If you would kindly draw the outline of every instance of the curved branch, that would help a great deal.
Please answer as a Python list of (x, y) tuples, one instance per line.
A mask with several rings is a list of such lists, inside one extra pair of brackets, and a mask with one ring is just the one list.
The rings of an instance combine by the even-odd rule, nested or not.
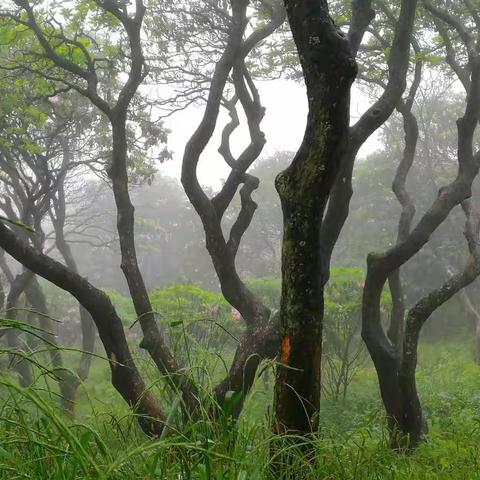
[(72, 294), (89, 312), (94, 320), (107, 355), (111, 371), (113, 385), (126, 401), (140, 416), (142, 429), (149, 434), (160, 435), (163, 429), (165, 417), (162, 410), (149, 390), (147, 390), (133, 359), (130, 352), (125, 336), (122, 323), (107, 295), (103, 291), (97, 289), (85, 279), (74, 273), (58, 262), (40, 253), (28, 245), (6, 226), (0, 223), (0, 247), (33, 272)]
[[(330, 195), (328, 207), (322, 225), (321, 234), (321, 245), (325, 268), (329, 266), (333, 250), (348, 215), (350, 200), (353, 192), (352, 185), (353, 166), (359, 149), (364, 142), (386, 121), (397, 106), (405, 90), (407, 73), (409, 64), (410, 48), (417, 4), (416, 0), (402, 0), (400, 14), (396, 23), (394, 38), (388, 64), (388, 80), (386, 89), (380, 98), (362, 116), (350, 130), (348, 148), (342, 158), (339, 174)], [(327, 274), (324, 281), (328, 281)]]

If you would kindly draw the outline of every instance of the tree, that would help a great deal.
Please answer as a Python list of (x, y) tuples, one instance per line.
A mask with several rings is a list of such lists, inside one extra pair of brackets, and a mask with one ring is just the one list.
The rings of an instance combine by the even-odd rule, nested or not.
[[(255, 48), (283, 23), (285, 16), (283, 8), (275, 3), (259, 2), (269, 19), (250, 34), (246, 35), (248, 1), (236, 0), (231, 2), (231, 14), (223, 12), (227, 21), (226, 38), (221, 42), (224, 46), (221, 56), (216, 63), (210, 84), (204, 114), (200, 124), (187, 143), (183, 159), (181, 180), (188, 197), (201, 219), (205, 231), (206, 245), (216, 271), (224, 297), (242, 316), (246, 325), (246, 330), (239, 343), (229, 374), (216, 388), (216, 399), (222, 405), (228, 391), (235, 391), (240, 399), (237, 405), (237, 414), (241, 407), (243, 399), (250, 389), (255, 377), (255, 373), (262, 358), (276, 356), (278, 341), (275, 322), (271, 321), (271, 312), (252, 292), (239, 277), (235, 263), (239, 246), (245, 232), (249, 226), (257, 206), (250, 196), (258, 186), (258, 179), (246, 171), (260, 154), (265, 143), (265, 137), (260, 127), (264, 112), (259, 95), (247, 65), (247, 58)], [(213, 134), (222, 104), (228, 110), (231, 120), (223, 129), (219, 152), (231, 170), (222, 188), (213, 198), (209, 198), (199, 183), (196, 172), (199, 160)], [(230, 142), (232, 135), (240, 124), (236, 106), (239, 102), (247, 119), (250, 142), (237, 158), (233, 155)], [(231, 227), (227, 238), (222, 229), (222, 218), (240, 187), (241, 209)], [(227, 84), (231, 73), (234, 93), (228, 98)]]
[[(43, 224), (48, 212), (56, 231), (56, 245), (68, 265), (75, 265), (75, 261), (63, 236), (65, 212), (64, 198), (65, 178), (80, 166), (83, 162), (73, 157), (74, 146), (68, 143), (69, 138), (81, 138), (85, 125), (80, 120), (81, 114), (60, 115), (51, 102), (32, 98), (32, 93), (20, 87), (6, 87), (6, 94), (15, 92), (17, 100), (23, 98), (28, 106), (30, 116), (20, 107), (11, 111), (8, 117), (4, 119), (0, 162), (3, 172), (1, 179), (6, 196), (0, 203), (0, 207), (8, 218), (19, 223), (34, 225), (34, 236), (29, 237), (38, 250), (44, 250), (46, 236), (43, 229)], [(24, 293), (30, 306), (37, 315), (42, 337), (49, 347), (51, 363), (60, 384), (62, 404), (65, 410), (73, 414), (75, 393), (80, 381), (87, 378), (95, 340), (95, 329), (87, 312), (81, 308), (80, 313), (82, 329), (83, 351), (76, 376), (69, 373), (63, 366), (62, 354), (58, 346), (53, 325), (48, 314), (46, 298), (36, 277), (30, 271), (25, 271), (12, 278), (5, 261), (2, 267), (10, 281), (7, 310), (11, 318), (16, 318), (18, 298)], [(22, 347), (18, 341), (19, 331), (12, 329), (6, 334), (12, 348)], [(28, 363), (23, 361), (19, 365), (25, 372), (20, 372), (22, 383), (27, 384), (31, 381), (25, 377)], [(30, 241), (26, 230), (21, 230), (23, 241)], [(33, 96), (40, 93), (34, 89)], [(31, 334), (26, 343), (31, 343)], [(75, 103), (75, 109), (81, 107)]]
[[(354, 161), (360, 147), (373, 132), (385, 122), (393, 111), (404, 90), (409, 61), (410, 41), (416, 9), (416, 2), (402, 2), (388, 61), (388, 89), (364, 114), (357, 123), (349, 128), (348, 115), (348, 102), (351, 84), (355, 75), (353, 64), (365, 32), (374, 16), (370, 2), (353, 2), (349, 33), (344, 41), (339, 31), (332, 27), (327, 4), (315, 5), (309, 3), (303, 9), (288, 3), (292, 15), (290, 23), (301, 61), (307, 87), (310, 110), (304, 142), (291, 166), (277, 178), (277, 189), (281, 197), (284, 216), (284, 238), (282, 258), (282, 304), (280, 313), (282, 326), (282, 361), (295, 369), (280, 368), (276, 388), (276, 414), (280, 429), (308, 433), (315, 430), (318, 415), (320, 390), (320, 356), (323, 309), (323, 288), (328, 279), (328, 271), (333, 250), (348, 213), (348, 208), (351, 196), (351, 182)], [(326, 105), (331, 109), (323, 119), (314, 115)], [(312, 164), (318, 178), (302, 166)], [(306, 195), (302, 177), (311, 190)], [(324, 98), (325, 90), (330, 93), (330, 98)], [(316, 77), (316, 72), (327, 73)], [(336, 76), (329, 77), (333, 70)], [(315, 55), (317, 49), (321, 54)]]
[[(6, 68), (13, 70), (27, 70), (46, 78), (54, 92), (72, 90), (84, 96), (104, 114), (110, 123), (112, 152), (107, 171), (112, 185), (117, 211), (117, 225), (122, 261), (122, 267), (144, 337), (141, 346), (147, 350), (159, 369), (175, 389), (181, 392), (186, 409), (195, 415), (199, 401), (197, 388), (172, 355), (158, 327), (137, 259), (134, 231), (134, 212), (128, 186), (128, 165), (129, 141), (127, 124), (136, 92), (147, 73), (142, 49), (141, 34), (145, 11), (142, 0), (135, 1), (135, 10), (115, 2), (86, 3), (72, 16), (67, 14), (65, 27), (60, 26), (29, 3), (21, 0), (12, 2), (17, 6), (2, 15), (8, 26), (14, 25), (31, 33), (27, 43), (22, 43), (22, 56), (20, 63), (13, 57)], [(255, 31), (243, 42), (242, 37), (246, 27), (246, 1), (232, 3), (232, 18), (220, 8), (214, 9), (228, 24), (230, 39), (218, 64), (209, 93), (211, 99), (206, 108), (216, 110), (222, 101), (227, 105), (233, 121), (224, 130), (223, 154), (227, 162), (234, 163), (228, 141), (235, 126), (235, 104), (240, 101), (249, 121), (251, 143), (239, 158), (224, 188), (202, 215), (202, 221), (211, 220), (208, 242), (226, 297), (239, 304), (239, 308), (250, 327), (259, 319), (269, 321), (269, 311), (255, 299), (236, 274), (234, 261), (240, 240), (255, 208), (250, 196), (257, 182), (245, 171), (263, 147), (264, 139), (259, 127), (263, 111), (244, 61), (253, 48), (283, 21), (284, 12), (266, 2), (262, 7), (272, 18), (265, 26)], [(14, 230), (2, 223), (0, 227), (0, 245), (28, 268), (75, 296), (92, 316), (109, 359), (113, 384), (125, 399), (139, 414), (141, 426), (147, 433), (159, 435), (165, 426), (163, 411), (143, 383), (127, 345), (122, 324), (109, 298), (84, 278), (19, 239)], [(229, 376), (215, 388), (217, 398), (221, 404), (228, 390), (246, 392), (251, 387), (259, 360), (251, 355), (257, 351), (257, 344), (241, 341)], [(224, 211), (241, 183), (242, 211), (233, 226), (228, 243), (223, 237), (220, 223), (213, 208)], [(201, 146), (212, 127), (211, 119), (206, 119), (187, 146), (186, 162), (195, 165)], [(270, 324), (263, 323), (247, 330), (246, 339), (256, 335), (265, 342), (265, 329), (274, 340), (262, 347), (274, 355), (277, 337)], [(194, 169), (184, 168), (183, 182), (191, 184), (190, 196), (204, 201), (205, 192), (199, 192)], [(233, 87), (238, 98), (223, 99), (223, 89), (219, 89), (233, 67)], [(121, 48), (105, 49), (101, 37), (110, 29), (116, 33)], [(78, 22), (80, 13), (86, 15), (88, 21), (82, 25)], [(95, 35), (85, 28), (93, 23), (98, 30)], [(122, 82), (117, 74), (125, 71), (127, 79)], [(244, 376), (244, 367), (249, 357), (253, 357)], [(234, 50), (240, 54), (232, 58)], [(123, 54), (124, 45), (129, 54)]]
[(275, 432), (291, 431), (306, 434), (316, 429), (320, 399), (321, 347), (322, 335), (324, 270), (319, 239), (324, 210), (339, 167), (339, 159), (343, 153), (348, 133), (349, 91), (356, 74), (356, 65), (348, 41), (334, 24), (329, 15), (327, 2), (306, 2), (301, 6), (292, 2), (286, 2), (287, 14), (304, 73), (309, 109), (304, 140), (290, 166), (276, 178), (276, 187), (281, 200), (284, 225), (282, 252), (282, 293), (280, 311), (280, 326), (282, 339), (281, 354), (281, 365), (278, 369), (275, 390)]
[[(478, 172), (478, 155), (473, 152), (474, 135), (478, 119), (478, 103), (480, 92), (479, 54), (474, 38), (456, 17), (425, 1), (424, 6), (437, 22), (442, 22), (442, 28), (454, 30), (459, 37), (467, 57), (467, 64), (461, 66), (455, 63), (453, 70), (467, 72), (463, 81), (467, 94), (464, 115), (457, 121), (458, 137), (458, 171), (454, 180), (439, 190), (437, 197), (412, 230), (393, 247), (381, 254), (370, 254), (367, 261), (368, 267), (364, 293), (362, 319), (362, 334), (375, 366), (392, 436), (392, 446), (396, 448), (402, 445), (416, 446), (420, 441), (424, 428), (422, 411), (416, 388), (415, 375), (418, 339), (422, 327), (432, 312), (478, 276), (478, 262), (476, 249), (477, 221), (468, 199), (471, 195), (472, 184)], [(422, 248), (427, 242), (430, 236), (448, 216), (453, 208), (459, 204), (463, 205), (467, 218), (466, 235), (470, 253), (470, 258), (463, 271), (455, 275), (416, 303), (408, 312), (403, 340), (401, 344), (401, 355), (397, 354), (398, 350), (384, 332), (380, 317), (380, 296), (387, 278)], [(405, 156), (398, 169), (407, 165), (403, 175), (407, 173), (412, 160)], [(448, 55), (450, 35), (443, 30), (443, 41)], [(411, 143), (406, 145), (406, 151), (412, 147)]]

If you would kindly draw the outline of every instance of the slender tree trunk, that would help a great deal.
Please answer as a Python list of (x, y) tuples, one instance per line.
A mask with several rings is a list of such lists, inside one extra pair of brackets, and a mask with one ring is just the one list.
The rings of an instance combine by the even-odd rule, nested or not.
[[(411, 225), (415, 215), (415, 206), (406, 188), (406, 180), (414, 161), (419, 133), (418, 124), (415, 116), (412, 112), (413, 103), (421, 80), (422, 64), (417, 61), (415, 72), (415, 76), (406, 102), (400, 101), (397, 110), (402, 114), (405, 137), (405, 147), (392, 184), (392, 189), (402, 209), (398, 225), (396, 245), (399, 245), (407, 239), (411, 229)], [(392, 308), (388, 336), (396, 350), (399, 362), (401, 362), (403, 350), (405, 312), (406, 312), (404, 295), (401, 277), (401, 269), (398, 268), (388, 276), (388, 282), (392, 298)]]
[(78, 384), (78, 381), (74, 374), (65, 369), (61, 349), (57, 343), (56, 334), (53, 324), (49, 315), (45, 296), (36, 276), (33, 276), (25, 290), (26, 297), (38, 317), (38, 324), (43, 331), (41, 336), (49, 348), (49, 354), (53, 372), (56, 377), (60, 390), (62, 410), (73, 418), (75, 402), (75, 395)]
[[(81, 382), (85, 381), (88, 377), (92, 361), (95, 346), (96, 330), (95, 325), (91, 316), (87, 310), (79, 303), (79, 309), (80, 323), (82, 338), (82, 351), (76, 371), (76, 378), (71, 376), (68, 383), (69, 387), (67, 393), (69, 412), (73, 416), (76, 394)], [(78, 268), (70, 247), (65, 239), (63, 230), (65, 219), (65, 200), (64, 196), (63, 185), (60, 185), (58, 192), (58, 200), (55, 211), (56, 215), (52, 220), (54, 225), (56, 246), (64, 259), (67, 266), (70, 270), (78, 274)]]
[(3, 311), (5, 305), (6, 299), (6, 293), (5, 288), (2, 277), (0, 277), (0, 311)]
[[(21, 330), (14, 328), (10, 328), (7, 332), (7, 343), (12, 352), (11, 357), (11, 364), (17, 372), (19, 376), (19, 382), (22, 387), (29, 387), (33, 382), (33, 372), (31, 364), (26, 357), (27, 351), (26, 346), (26, 342), (22, 339)], [(20, 297), (24, 292), (34, 273), (26, 270), (24, 272), (16, 276), (11, 285), (6, 304), (6, 315), (9, 320), (17, 320), (18, 306), (18, 302)]]
[[(327, 211), (322, 225), (321, 236), (321, 243), (325, 258), (324, 263), (326, 271), (325, 282), (329, 279), (328, 272), (333, 251), (349, 213), (350, 201), (353, 193), (352, 184), (352, 178), (355, 160), (359, 150), (371, 135), (386, 122), (401, 100), (406, 86), (406, 78), (410, 61), (410, 46), (417, 1), (413, 0), (402, 0), (400, 12), (395, 26), (394, 37), (389, 55), (388, 66), (388, 80), (384, 92), (378, 99), (360, 118), (349, 130), (349, 139), (347, 147), (342, 155), (340, 170), (330, 196)], [(371, 7), (372, 1), (353, 0), (352, 5), (352, 22), (348, 36), (352, 50), (356, 55), (365, 31), (375, 15)]]
[[(241, 315), (247, 327), (239, 342), (227, 377), (215, 387), (215, 396), (218, 404), (222, 407), (228, 391), (233, 391), (239, 398), (233, 416), (239, 415), (244, 400), (254, 381), (258, 365), (262, 358), (275, 356), (278, 351), (279, 339), (274, 317), (269, 310), (245, 285), (238, 274), (235, 264), (236, 257), (241, 240), (249, 226), (257, 206), (251, 197), (258, 185), (258, 179), (246, 172), (260, 154), (265, 143), (265, 137), (260, 127), (264, 114), (259, 95), (245, 63), (246, 58), (255, 46), (264, 40), (283, 23), (285, 16), (284, 9), (276, 7), (271, 9), (271, 19), (249, 35), (245, 35), (245, 29), (248, 24), (247, 11), (249, 0), (233, 0), (231, 4), (231, 17), (227, 40), (221, 56), (216, 64), (211, 80), (205, 111), (200, 124), (187, 143), (182, 166), (182, 184), (189, 199), (199, 215), (205, 230), (206, 246), (211, 258), (225, 298)], [(221, 190), (213, 198), (209, 198), (198, 182), (197, 169), (199, 160), (214, 133), (222, 103), (229, 111), (231, 121), (223, 128), (219, 152), (231, 170)], [(232, 155), (230, 140), (233, 133), (240, 124), (236, 107), (239, 101), (247, 119), (251, 143), (237, 156)], [(234, 222), (227, 237), (222, 226), (222, 219), (228, 207), (240, 188), (241, 210)], [(236, 95), (225, 101), (226, 88), (230, 73)]]
[(160, 372), (166, 375), (171, 383), (182, 392), (184, 402), (189, 410), (193, 413), (198, 407), (198, 393), (196, 387), (181, 370), (169, 349), (157, 325), (154, 311), (151, 304), (146, 286), (138, 264), (135, 244), (134, 221), (134, 207), (131, 201), (128, 187), (126, 122), (127, 118), (126, 110), (121, 110), (112, 111), (110, 118), (112, 129), (112, 164), (109, 171), (117, 210), (117, 228), (119, 236), (121, 255), (121, 267), (127, 282), (129, 290), (143, 335), (143, 339), (140, 346), (147, 350)]
[[(480, 364), (480, 313), (471, 300), (469, 295), (465, 289), (462, 289), (460, 293), (460, 297), (465, 307), (470, 313), (473, 316), (475, 324), (475, 334), (474, 355), (474, 359), (477, 364)], [(433, 246), (431, 247), (432, 252), (439, 262), (444, 267), (445, 273), (449, 276), (453, 276), (455, 272), (455, 268), (444, 259), (442, 259), (437, 249)], [(447, 221), (451, 229), (456, 228), (454, 224), (448, 216)]]

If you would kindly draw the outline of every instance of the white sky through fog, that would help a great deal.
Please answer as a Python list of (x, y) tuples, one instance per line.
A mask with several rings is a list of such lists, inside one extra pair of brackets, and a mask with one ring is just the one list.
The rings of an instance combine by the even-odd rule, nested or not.
[[(262, 103), (266, 111), (261, 127), (265, 134), (267, 142), (260, 158), (264, 158), (278, 151), (285, 150), (296, 151), (300, 144), (304, 133), (307, 111), (307, 103), (303, 85), (287, 80), (274, 80), (257, 83)], [(180, 179), (181, 163), (185, 144), (200, 122), (204, 111), (203, 106), (189, 108), (175, 114), (166, 120), (166, 125), (171, 131), (168, 142), (168, 148), (173, 152), (173, 160), (168, 161), (159, 167), (159, 173)], [(200, 184), (209, 185), (216, 189), (221, 185), (221, 181), (228, 175), (229, 169), (217, 151), (220, 140), (220, 132), (228, 118), (224, 109), (222, 109), (214, 136), (201, 157), (198, 172)], [(368, 108), (369, 99), (354, 87), (352, 95), (351, 114), (353, 123)], [(247, 145), (249, 140), (248, 135), (243, 124), (232, 138), (232, 149), (234, 153), (238, 153)], [(359, 156), (365, 156), (378, 148), (378, 142), (374, 134), (360, 152)]]

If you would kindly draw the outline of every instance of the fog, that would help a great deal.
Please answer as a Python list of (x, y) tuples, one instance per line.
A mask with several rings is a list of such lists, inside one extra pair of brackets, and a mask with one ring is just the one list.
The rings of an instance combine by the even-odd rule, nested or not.
[(478, 475), (480, 350), (480, 206), (479, 201), (480, 9), (471, 1), (316, 1), (172, 0), (96, 1), (6, 0), (0, 7), (0, 470), (0, 479), (233, 479), (473, 479)]
[[(277, 79), (268, 81), (264, 80), (259, 82), (258, 86), (266, 114), (261, 126), (267, 141), (262, 153), (262, 157), (268, 157), (282, 151), (295, 152), (301, 142), (304, 133), (307, 111), (307, 101), (303, 85), (298, 81)], [(185, 144), (191, 134), (199, 124), (203, 111), (201, 106), (192, 106), (184, 111), (175, 113), (166, 121), (166, 125), (171, 131), (168, 140), (168, 147), (172, 152), (172, 159), (159, 166), (158, 170), (161, 174), (180, 179), (181, 165)], [(213, 188), (218, 189), (229, 170), (225, 162), (217, 152), (219, 141), (219, 132), (221, 125), (225, 120), (226, 115), (221, 117), (222, 121), (217, 129), (216, 136), (204, 153), (199, 166), (198, 174), (200, 182)], [(362, 91), (354, 87), (351, 109), (351, 121), (353, 124), (368, 107), (371, 101)], [(358, 157), (363, 158), (379, 147), (378, 135), (374, 134), (362, 147)], [(240, 149), (248, 137), (248, 133), (244, 129), (232, 139), (233, 148)]]

